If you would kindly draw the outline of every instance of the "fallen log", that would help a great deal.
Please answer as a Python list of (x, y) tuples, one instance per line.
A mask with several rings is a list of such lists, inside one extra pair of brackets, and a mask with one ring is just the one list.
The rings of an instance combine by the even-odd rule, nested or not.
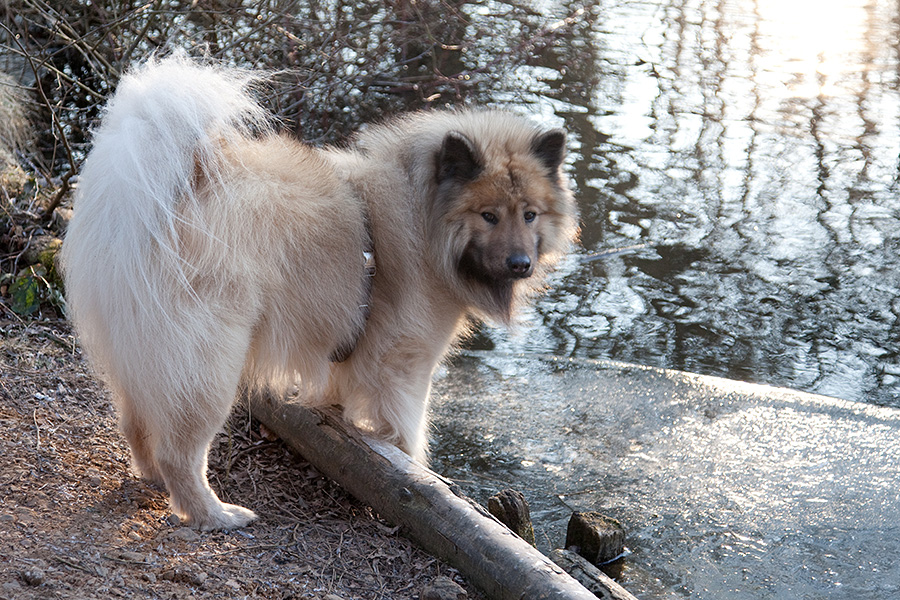
[(546, 599), (597, 600), (595, 596), (557, 565), (512, 532), (478, 504), (464, 496), (454, 483), (413, 462), (406, 454), (389, 444), (369, 438), (344, 422), (336, 412), (311, 409), (264, 395), (250, 396), (251, 413), (302, 455), (321, 472), (338, 483), (358, 499), (372, 506), (382, 517), (399, 526), (405, 535), (425, 550), (449, 563), (491, 599), (506, 600)]
[(550, 552), (551, 559), (562, 567), (580, 583), (602, 600), (636, 600), (635, 597), (614, 580), (577, 553), (568, 550), (556, 549)]

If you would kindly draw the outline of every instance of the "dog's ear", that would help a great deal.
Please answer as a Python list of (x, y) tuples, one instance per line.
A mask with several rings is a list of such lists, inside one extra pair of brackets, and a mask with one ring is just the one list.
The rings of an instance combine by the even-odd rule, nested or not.
[(436, 173), (437, 183), (442, 183), (451, 178), (464, 182), (473, 181), (483, 170), (482, 162), (475, 147), (467, 137), (459, 132), (451, 131), (446, 134), (437, 157)]
[(554, 129), (537, 135), (534, 139), (531, 147), (532, 151), (546, 168), (552, 173), (556, 172), (562, 163), (566, 153), (566, 134), (564, 130), (560, 129)]

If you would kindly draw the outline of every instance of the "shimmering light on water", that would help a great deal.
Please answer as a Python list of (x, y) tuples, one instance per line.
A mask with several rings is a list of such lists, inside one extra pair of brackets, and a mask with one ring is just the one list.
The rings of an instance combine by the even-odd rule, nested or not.
[(813, 97), (821, 95), (838, 95), (842, 92), (836, 84), (841, 76), (868, 70), (872, 47), (868, 37), (870, 13), (874, 4), (865, 1), (761, 0), (757, 2), (742, 2), (738, 10), (751, 15), (755, 12), (760, 24), (757, 54), (754, 58), (757, 69), (756, 78), (762, 80), (768, 75), (776, 77), (776, 85), (786, 73), (795, 76), (784, 88), (787, 95), (798, 97)]

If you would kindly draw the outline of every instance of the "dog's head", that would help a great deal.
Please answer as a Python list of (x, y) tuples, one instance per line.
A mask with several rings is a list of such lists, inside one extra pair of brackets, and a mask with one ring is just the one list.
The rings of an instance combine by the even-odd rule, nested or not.
[(444, 251), (450, 253), (445, 258), (463, 287), (469, 291), (467, 298), (485, 316), (508, 321), (518, 298), (541, 287), (543, 276), (574, 238), (576, 230), (574, 202), (561, 169), (565, 153), (565, 134), (562, 130), (538, 131), (518, 120), (501, 120), (481, 129), (478, 136), (454, 130), (447, 132), (435, 157), (436, 203), (440, 208), (442, 233), (445, 238)]

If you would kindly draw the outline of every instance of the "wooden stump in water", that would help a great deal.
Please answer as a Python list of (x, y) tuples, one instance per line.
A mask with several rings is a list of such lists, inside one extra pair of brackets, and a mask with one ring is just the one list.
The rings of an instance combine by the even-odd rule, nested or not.
[(528, 504), (523, 494), (515, 490), (508, 489), (502, 491), (488, 499), (487, 507), (489, 512), (516, 534), (531, 545), (535, 546), (535, 535)]
[(593, 564), (598, 565), (608, 562), (621, 555), (624, 550), (625, 534), (624, 529), (618, 521), (604, 516), (596, 512), (574, 512), (569, 521), (568, 525), (565, 545), (566, 549), (573, 550)]

